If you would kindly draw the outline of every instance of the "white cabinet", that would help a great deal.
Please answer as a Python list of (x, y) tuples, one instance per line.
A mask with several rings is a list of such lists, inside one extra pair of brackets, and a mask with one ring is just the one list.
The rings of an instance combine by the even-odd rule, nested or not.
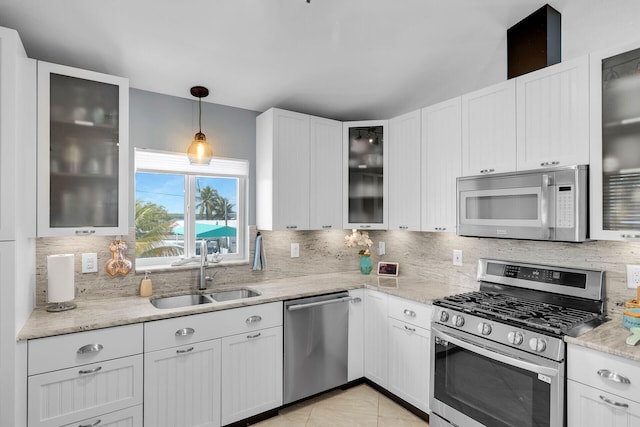
[(389, 168), (388, 147), (388, 122), (384, 120), (376, 121), (343, 122), (343, 151), (344, 155), (343, 194), (343, 228), (348, 229), (388, 229), (389, 223), (389, 200), (388, 195), (389, 185), (388, 172)]
[(365, 290), (364, 329), (364, 344), (365, 352), (364, 365), (365, 377), (382, 387), (387, 389), (388, 373), (388, 337), (387, 333), (388, 317), (388, 298), (387, 294), (382, 293), (370, 290)]
[(267, 230), (305, 230), (309, 228), (309, 141), (310, 123), (308, 115), (273, 108), (256, 117), (256, 168), (257, 228)]
[(461, 175), (461, 97), (452, 99), (429, 107), (422, 110), (422, 212), (421, 231), (456, 232), (456, 178)]
[(203, 426), (211, 427), (220, 425), (220, 340), (216, 339), (145, 353), (144, 425), (148, 427)]
[(342, 174), (343, 170), (342, 133), (342, 122), (311, 116), (310, 121), (310, 208), (309, 212), (310, 218), (309, 229), (314, 230), (342, 229), (342, 185), (343, 181)]
[(637, 240), (640, 236), (640, 221), (636, 215), (640, 208), (638, 193), (640, 162), (640, 146), (637, 142), (640, 135), (640, 79), (636, 66), (640, 59), (640, 44), (621, 46), (594, 53), (590, 57), (590, 128), (591, 159), (590, 168), (590, 235), (591, 239), (622, 240)]
[[(89, 419), (100, 419), (108, 414), (129, 408), (140, 407), (143, 401), (143, 377), (142, 328), (140, 324), (72, 334), (55, 337), (32, 340), (28, 343), (29, 353), (27, 386), (28, 390), (28, 427), (57, 426), (80, 422)], [(120, 341), (114, 341), (119, 335)]]
[(87, 419), (64, 426), (65, 427), (137, 427), (142, 426), (143, 420), (142, 407), (140, 406), (133, 407), (92, 418)]
[(462, 175), (469, 176), (490, 173), (508, 172), (516, 170), (516, 103), (515, 80), (513, 79), (462, 96)]
[(364, 324), (365, 298), (363, 289), (355, 289), (349, 291), (349, 295), (353, 298), (350, 302), (349, 307), (348, 344), (348, 359), (347, 380), (352, 381), (364, 377)]
[(222, 338), (222, 389), (221, 412), (222, 426), (269, 410), (281, 406), (283, 401), (283, 326), (276, 327)]
[(389, 212), (389, 230), (398, 230), (420, 231), (421, 209), (421, 126), (420, 109), (389, 120)]
[(61, 236), (90, 234), (109, 235), (128, 235), (128, 189), (129, 185), (128, 112), (129, 85), (127, 79), (44, 62), (38, 62), (37, 94), (38, 98), (38, 191), (37, 230), (38, 236)]
[(640, 367), (636, 362), (616, 356), (606, 354), (569, 343), (567, 353), (567, 419), (568, 427), (598, 426), (633, 427), (640, 425)]
[(587, 56), (557, 64), (516, 78), (517, 120), (517, 170), (525, 170), (548, 167), (589, 163), (589, 60)]

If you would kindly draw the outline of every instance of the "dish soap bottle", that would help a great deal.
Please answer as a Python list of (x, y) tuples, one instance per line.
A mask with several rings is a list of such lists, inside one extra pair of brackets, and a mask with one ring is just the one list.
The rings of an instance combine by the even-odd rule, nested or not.
[(149, 277), (150, 272), (146, 270), (144, 279), (141, 281), (140, 288), (140, 296), (143, 297), (148, 297), (152, 295), (152, 282), (150, 278)]

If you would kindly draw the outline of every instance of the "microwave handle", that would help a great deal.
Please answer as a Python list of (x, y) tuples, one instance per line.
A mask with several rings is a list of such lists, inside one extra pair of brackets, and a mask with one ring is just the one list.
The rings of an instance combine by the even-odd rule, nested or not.
[(550, 239), (550, 227), (549, 222), (550, 206), (551, 208), (549, 196), (551, 181), (549, 174), (542, 174), (541, 199), (541, 226), (543, 234), (544, 239)]

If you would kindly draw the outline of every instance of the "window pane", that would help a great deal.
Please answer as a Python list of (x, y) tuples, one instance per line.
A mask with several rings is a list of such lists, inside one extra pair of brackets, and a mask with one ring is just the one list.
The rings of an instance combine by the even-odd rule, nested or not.
[(196, 207), (195, 211), (196, 223), (196, 255), (200, 255), (200, 241), (204, 239), (207, 243), (207, 253), (238, 254), (237, 238), (238, 218), (239, 182), (238, 178), (206, 177), (198, 176), (196, 180)]
[(136, 208), (135, 217), (136, 239), (136, 258), (148, 258), (182, 256), (184, 252), (184, 197), (185, 179), (183, 175), (142, 172), (136, 172)]

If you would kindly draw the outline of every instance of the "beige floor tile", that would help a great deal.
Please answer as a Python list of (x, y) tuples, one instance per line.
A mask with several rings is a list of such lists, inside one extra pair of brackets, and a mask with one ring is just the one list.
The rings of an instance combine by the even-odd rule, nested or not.
[(430, 425), (425, 421), (418, 418), (414, 420), (410, 419), (406, 419), (391, 417), (378, 417), (378, 427), (427, 427)]
[(334, 408), (327, 406), (315, 406), (311, 414), (307, 423), (307, 427), (325, 427), (329, 426), (336, 427), (377, 427), (377, 414), (374, 412), (368, 412), (356, 410), (346, 410), (343, 408)]
[(392, 400), (383, 395), (380, 395), (379, 402), (379, 407), (378, 412), (379, 416), (383, 417), (403, 419), (412, 420), (421, 420), (420, 418), (406, 409), (392, 401)]

